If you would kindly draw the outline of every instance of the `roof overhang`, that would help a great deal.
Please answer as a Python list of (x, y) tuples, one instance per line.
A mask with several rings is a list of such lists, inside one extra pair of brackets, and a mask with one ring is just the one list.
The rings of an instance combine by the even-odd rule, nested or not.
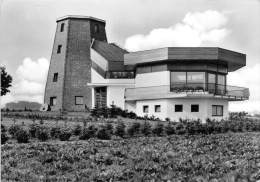
[(228, 50), (216, 47), (165, 47), (167, 48), (162, 48), (150, 50), (134, 52), (128, 53), (124, 55), (124, 65), (132, 65), (145, 64), (165, 62), (171, 62), (171, 63), (183, 61), (189, 61), (201, 63), (199, 62), (203, 61), (207, 61), (213, 63), (226, 63), (228, 66), (228, 71), (231, 72), (236, 70), (246, 65), (246, 55), (244, 54)]
[(67, 15), (62, 17), (61, 17), (56, 20), (56, 22), (57, 22), (67, 19), (79, 19), (88, 20), (92, 20), (100, 22), (106, 23), (106, 21), (95, 17), (89, 16), (75, 15)]

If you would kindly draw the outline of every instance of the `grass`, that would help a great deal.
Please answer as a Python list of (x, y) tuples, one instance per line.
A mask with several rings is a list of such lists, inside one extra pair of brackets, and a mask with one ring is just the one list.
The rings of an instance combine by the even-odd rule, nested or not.
[(174, 135), (169, 137), (143, 137), (128, 139), (119, 139), (115, 138), (109, 141), (95, 139), (91, 139), (87, 141), (77, 141), (61, 142), (55, 140), (51, 142), (32, 142), (28, 144), (6, 144), (2, 146), (2, 157), (1, 176), (3, 181), (13, 180), (24, 181), (54, 181), (58, 180), (63, 181), (155, 181), (224, 181), (243, 181), (241, 180), (253, 181), (260, 180), (260, 133), (230, 133), (213, 135), (181, 136)]

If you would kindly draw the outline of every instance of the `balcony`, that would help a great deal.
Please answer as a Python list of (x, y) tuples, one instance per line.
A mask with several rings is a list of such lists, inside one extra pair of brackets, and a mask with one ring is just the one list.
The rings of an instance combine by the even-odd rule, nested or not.
[(194, 98), (201, 98), (218, 97), (227, 99), (231, 101), (236, 101), (247, 100), (249, 97), (249, 88), (240, 87), (225, 85), (206, 83), (175, 83), (171, 85), (155, 86), (149, 87), (127, 88), (125, 91), (125, 99), (129, 101), (139, 100), (152, 99), (175, 98), (183, 98), (187, 97)]

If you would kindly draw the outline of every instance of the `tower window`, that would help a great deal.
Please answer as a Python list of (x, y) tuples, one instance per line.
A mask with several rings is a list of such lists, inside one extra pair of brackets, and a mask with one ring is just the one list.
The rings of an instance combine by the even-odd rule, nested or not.
[(57, 97), (50, 97), (50, 106), (55, 106), (57, 102)]
[(83, 105), (83, 96), (75, 96), (75, 105)]
[(223, 106), (221, 105), (212, 105), (212, 116), (223, 116)]
[(58, 45), (57, 52), (58, 54), (62, 52), (61, 51), (62, 45)]
[(191, 105), (191, 112), (199, 112), (199, 105), (198, 104), (195, 104)]
[(161, 105), (155, 105), (155, 112), (161, 112)]
[(57, 82), (58, 78), (58, 73), (54, 73), (53, 78), (53, 82)]
[(148, 113), (149, 111), (149, 106), (148, 105), (144, 105), (143, 108), (143, 113)]
[(183, 112), (183, 105), (175, 105), (175, 112)]
[(65, 31), (64, 30), (64, 25), (66, 24), (62, 23), (61, 22), (60, 31), (61, 32)]

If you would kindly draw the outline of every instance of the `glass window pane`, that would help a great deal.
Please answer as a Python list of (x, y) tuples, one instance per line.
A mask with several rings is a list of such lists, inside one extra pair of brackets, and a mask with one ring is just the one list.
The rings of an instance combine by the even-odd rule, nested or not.
[(78, 105), (83, 105), (83, 97), (81, 96), (76, 96), (75, 99), (75, 104)]
[(186, 72), (171, 72), (171, 82), (174, 83), (186, 83)]
[(221, 85), (225, 85), (225, 75), (218, 75), (218, 84)]
[(215, 85), (216, 81), (216, 75), (211, 73), (208, 73), (208, 83), (214, 83)]
[(205, 72), (187, 72), (187, 82), (190, 83), (205, 83)]

